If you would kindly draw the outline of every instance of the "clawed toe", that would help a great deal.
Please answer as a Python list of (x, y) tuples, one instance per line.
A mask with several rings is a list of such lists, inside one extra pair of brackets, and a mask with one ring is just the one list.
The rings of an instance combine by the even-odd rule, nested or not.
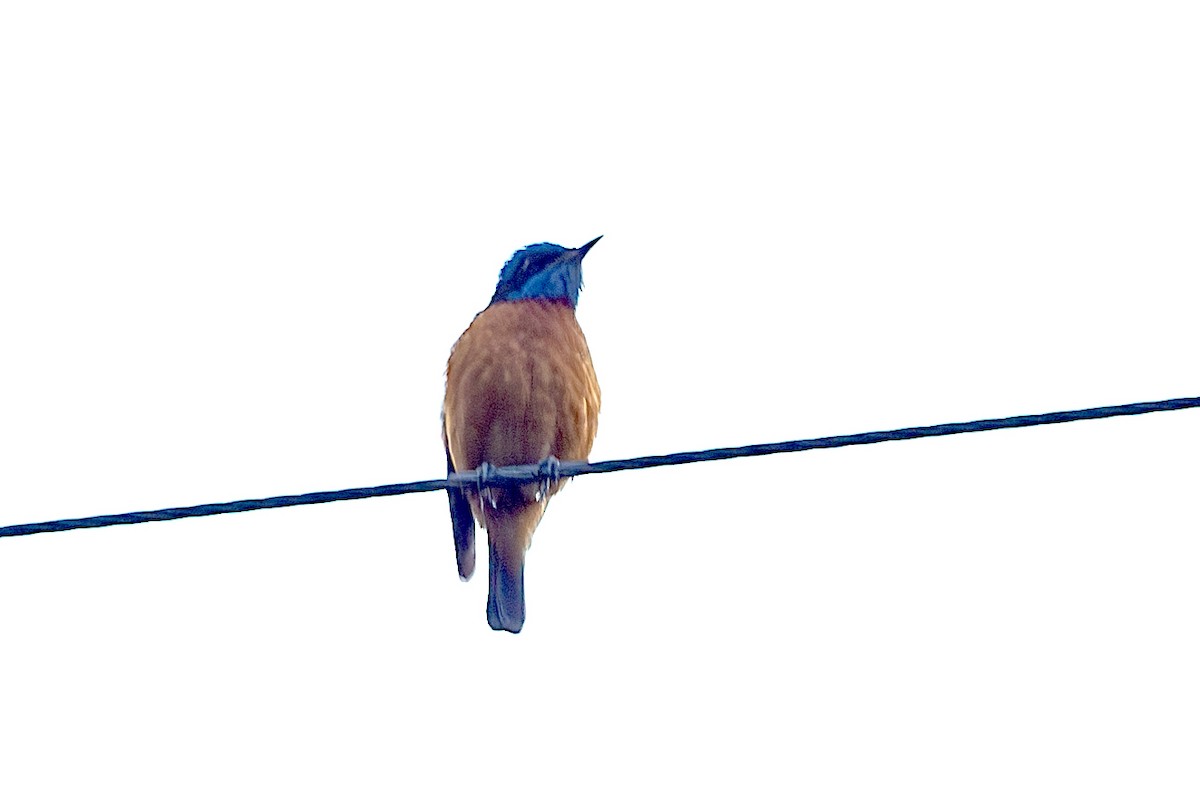
[(540, 490), (538, 496), (538, 500), (545, 500), (548, 496), (552, 486), (560, 480), (560, 462), (555, 456), (549, 456), (538, 464), (537, 475), (541, 481)]

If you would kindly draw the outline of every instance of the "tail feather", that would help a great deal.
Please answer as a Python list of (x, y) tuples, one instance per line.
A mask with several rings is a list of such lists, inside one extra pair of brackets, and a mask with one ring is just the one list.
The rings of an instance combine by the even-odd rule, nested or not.
[(526, 614), (524, 587), (524, 573), (526, 552), (535, 529), (544, 511), (542, 503), (502, 502), (494, 514), (489, 514), (487, 527), (489, 544), (489, 592), (487, 610), (488, 621), (493, 629), (518, 633), (522, 628)]
[(493, 544), (489, 549), (489, 590), (487, 608), (487, 616), (490, 627), (494, 630), (504, 630), (514, 633), (521, 632), (525, 619), (524, 572), (524, 552), (517, 553), (515, 558), (507, 557)]

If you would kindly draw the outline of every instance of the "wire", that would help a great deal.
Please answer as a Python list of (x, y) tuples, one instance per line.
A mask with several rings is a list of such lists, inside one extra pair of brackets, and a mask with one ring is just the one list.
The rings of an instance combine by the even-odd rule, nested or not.
[(482, 479), (478, 470), (459, 472), (442, 479), (211, 504), (0, 527), (0, 538), (47, 532), (131, 524), (377, 497), (436, 491), (454, 487), (500, 486), (540, 481), (548, 477), (566, 478), (580, 475), (820, 449), (1059, 423), (1200, 407), (1200, 396), (1149, 402), (910, 428), (697, 451), (597, 462), (564, 462), (553, 465), (529, 465), (494, 467), (488, 469)]

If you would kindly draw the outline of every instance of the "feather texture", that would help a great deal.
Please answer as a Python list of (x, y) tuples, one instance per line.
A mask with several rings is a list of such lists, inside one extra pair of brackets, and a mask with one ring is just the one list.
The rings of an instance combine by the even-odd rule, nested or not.
[[(450, 470), (474, 470), (483, 463), (501, 466), (542, 462), (551, 456), (561, 460), (586, 460), (597, 433), (600, 391), (585, 338), (577, 322), (572, 304), (558, 299), (523, 299), (493, 303), (478, 315), (453, 348), (447, 368), (446, 396), (443, 411), (443, 433)], [(543, 497), (537, 485), (488, 490), (487, 497), (472, 489), (463, 489), (459, 499), (451, 492), (451, 508), (460, 576), (466, 579), (474, 567), (474, 529), (467, 536), (461, 516), (466, 502), (477, 522), (489, 531), (489, 623), (497, 629), (519, 632), (525, 617), (523, 582), (525, 553), (549, 497), (562, 487), (556, 481)]]

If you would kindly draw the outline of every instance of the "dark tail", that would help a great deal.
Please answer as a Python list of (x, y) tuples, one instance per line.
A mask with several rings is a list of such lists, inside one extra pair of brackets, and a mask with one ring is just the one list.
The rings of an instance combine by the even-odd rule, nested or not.
[(541, 506), (533, 506), (503, 511), (488, 519), (489, 557), (489, 591), (487, 609), (488, 621), (493, 630), (504, 630), (516, 633), (522, 629), (526, 614), (524, 587), (524, 571), (526, 551), (532, 531), (541, 515)]
[[(470, 580), (474, 572), (476, 560), (475, 551), (475, 523), (468, 498), (464, 489), (457, 488), (447, 488), (458, 569), (461, 580)], [(447, 475), (456, 471), (447, 447)]]

